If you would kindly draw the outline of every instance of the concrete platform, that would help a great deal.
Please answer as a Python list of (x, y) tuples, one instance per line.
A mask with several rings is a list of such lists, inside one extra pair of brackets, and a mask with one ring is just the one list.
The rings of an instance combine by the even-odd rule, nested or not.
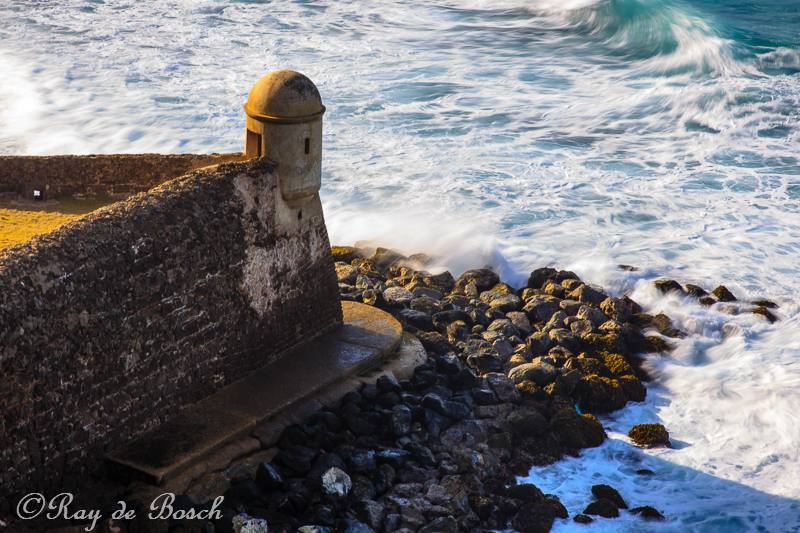
[(402, 327), (390, 314), (368, 306), (352, 302), (342, 302), (345, 323), (342, 327), (303, 346), (244, 378), (230, 385), (139, 438), (111, 452), (105, 459), (110, 476), (123, 480), (138, 479), (160, 485), (227, 444), (252, 433), (258, 425), (290, 407), (345, 380), (380, 364), (397, 349), (402, 339)]

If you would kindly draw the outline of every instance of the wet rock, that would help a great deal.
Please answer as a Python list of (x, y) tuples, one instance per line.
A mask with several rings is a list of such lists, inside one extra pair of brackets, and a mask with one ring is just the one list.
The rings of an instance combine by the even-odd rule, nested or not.
[(581, 339), (586, 347), (597, 352), (622, 353), (627, 352), (627, 347), (624, 340), (620, 335), (612, 334), (603, 335), (598, 333), (592, 333), (584, 335)]
[(535, 289), (541, 289), (547, 281), (555, 278), (557, 274), (556, 269), (545, 267), (534, 270), (529, 277), (526, 286)]
[(567, 448), (573, 450), (577, 450), (589, 447), (596, 447), (601, 445), (605, 439), (606, 435), (602, 425), (594, 416), (588, 414), (584, 415), (578, 413), (573, 409), (562, 409), (550, 420), (550, 425), (560, 442)]
[(576, 388), (580, 399), (579, 405), (582, 411), (593, 413), (605, 413), (614, 411), (624, 407), (626, 400), (622, 388), (617, 380), (595, 375), (589, 375), (582, 377)]
[(415, 336), (421, 343), (426, 350), (439, 354), (446, 353), (452, 349), (446, 338), (437, 332), (432, 332), (428, 333), (419, 331), (421, 332), (414, 333)]
[(368, 475), (375, 469), (377, 465), (375, 457), (375, 452), (371, 450), (367, 450), (355, 454), (348, 458), (346, 462), (348, 466), (349, 471), (356, 473)]
[(653, 317), (651, 321), (652, 325), (656, 327), (661, 334), (673, 338), (682, 338), (686, 336), (685, 333), (675, 328), (671, 319), (662, 313), (660, 313)]
[(619, 517), (619, 511), (616, 505), (612, 501), (602, 498), (589, 504), (584, 511), (584, 514), (599, 516), (606, 518), (615, 518)]
[(634, 372), (633, 370), (625, 358), (621, 355), (614, 353), (603, 352), (603, 362), (608, 369), (616, 376), (634, 376)]
[(537, 486), (527, 483), (512, 485), (506, 488), (505, 495), (509, 498), (516, 499), (526, 503), (533, 503), (541, 501), (544, 499), (544, 494)]
[(628, 436), (638, 445), (648, 448), (663, 446), (666, 447), (672, 447), (669, 438), (669, 434), (663, 424), (653, 423), (651, 424), (642, 424), (636, 425), (629, 431)]
[(478, 269), (470, 270), (461, 275), (455, 283), (453, 291), (462, 295), (465, 288), (468, 283), (474, 283), (479, 293), (487, 291), (497, 284), (500, 280), (498, 275), (490, 269)]
[(395, 470), (399, 470), (405, 467), (407, 460), (411, 457), (411, 453), (405, 450), (397, 448), (389, 448), (380, 451), (375, 454), (375, 459), (378, 464), (388, 464)]
[(632, 315), (631, 311), (627, 304), (623, 300), (615, 298), (606, 298), (600, 306), (601, 310), (609, 317), (619, 322), (623, 323), (628, 321)]
[(549, 429), (547, 421), (542, 414), (535, 410), (525, 408), (521, 408), (510, 413), (503, 425), (503, 427), (507, 424), (512, 429), (514, 433), (523, 437), (533, 437), (542, 435)]
[(322, 484), (327, 494), (335, 494), (341, 497), (346, 496), (352, 487), (352, 482), (349, 476), (339, 468), (335, 467), (331, 468), (322, 475)]
[(666, 294), (670, 292), (677, 292), (683, 295), (685, 292), (683, 288), (677, 281), (671, 280), (659, 280), (654, 282), (655, 287), (663, 294)]
[(524, 381), (530, 381), (540, 386), (544, 386), (554, 380), (558, 372), (555, 367), (545, 362), (539, 361), (518, 366), (509, 371), (508, 377), (514, 384), (518, 384)]
[(556, 518), (554, 510), (548, 503), (542, 501), (535, 503), (525, 504), (512, 520), (512, 525), (514, 529), (522, 533), (546, 533), (550, 531)]
[(319, 484), (322, 480), (323, 475), (332, 468), (338, 468), (339, 470), (346, 471), (346, 465), (339, 455), (332, 453), (324, 453), (317, 457), (314, 461), (311, 469), (306, 476), (306, 479), (315, 484)]
[(309, 509), (302, 517), (302, 522), (306, 524), (323, 526), (332, 528), (335, 524), (335, 511), (329, 506), (319, 504)]
[(698, 301), (699, 304), (705, 307), (709, 307), (714, 305), (717, 302), (714, 298), (707, 296), (703, 297), (701, 297)]
[(440, 291), (426, 287), (418, 287), (411, 291), (415, 298), (420, 298), (424, 297), (434, 301), (438, 301), (442, 299), (443, 295)]
[(712, 295), (720, 302), (730, 302), (737, 301), (737, 299), (725, 286), (721, 285), (712, 291)]
[(628, 509), (627, 505), (617, 490), (605, 484), (593, 485), (591, 491), (594, 497), (599, 500), (604, 498), (610, 500), (618, 509)]
[(578, 287), (578, 288), (566, 295), (568, 299), (592, 304), (599, 305), (607, 298), (607, 295), (596, 287), (584, 284)]
[(544, 331), (549, 331), (553, 329), (557, 329), (566, 328), (565, 321), (569, 316), (563, 311), (556, 311), (550, 319), (543, 330)]
[(751, 304), (754, 305), (761, 307), (764, 307), (768, 309), (774, 309), (779, 307), (780, 306), (776, 303), (768, 300), (761, 299), (761, 300), (752, 301)]
[(358, 521), (347, 519), (343, 519), (340, 525), (339, 530), (343, 533), (375, 533), (373, 529), (368, 525), (364, 523)]
[(584, 524), (588, 524), (593, 522), (594, 521), (590, 516), (583, 514), (578, 514), (573, 517), (573, 520), (577, 523)]
[(630, 512), (638, 515), (646, 520), (652, 520), (661, 521), (666, 519), (659, 511), (654, 508), (650, 506), (642, 506), (631, 509)]
[(688, 296), (693, 297), (700, 298), (708, 295), (708, 292), (703, 289), (703, 288), (696, 285), (690, 284), (686, 284), (685, 289)]
[(616, 378), (622, 388), (626, 399), (629, 401), (637, 402), (641, 402), (645, 401), (647, 392), (646, 388), (639, 379), (633, 376), (621, 376)]
[(751, 311), (751, 313), (765, 317), (770, 323), (774, 323), (778, 320), (776, 316), (768, 310), (765, 306), (761, 306)]

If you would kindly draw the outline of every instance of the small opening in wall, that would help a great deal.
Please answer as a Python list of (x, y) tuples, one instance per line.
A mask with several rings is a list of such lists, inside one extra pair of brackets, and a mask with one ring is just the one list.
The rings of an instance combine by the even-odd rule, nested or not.
[(301, 220), (302, 218), (302, 211), (300, 211), (302, 210), (298, 211), (298, 220)]
[(34, 190), (33, 193), (34, 201), (42, 201), (43, 199), (42, 192), (39, 190)]
[(305, 141), (305, 154), (309, 154), (310, 150), (310, 138), (306, 138)]

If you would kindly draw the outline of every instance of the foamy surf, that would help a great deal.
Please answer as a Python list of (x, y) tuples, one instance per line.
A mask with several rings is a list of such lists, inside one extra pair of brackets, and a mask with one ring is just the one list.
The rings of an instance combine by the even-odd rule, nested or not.
[[(649, 386), (649, 399), (604, 419), (612, 438), (601, 448), (531, 473), (531, 481), (560, 496), (572, 514), (584, 509), (592, 483), (610, 483), (634, 504), (654, 505), (670, 518), (663, 526), (629, 519), (599, 520), (587, 527), (559, 521), (554, 531), (794, 531), (798, 523), (800, 424), (797, 420), (800, 342), (796, 289), (800, 260), (800, 189), (797, 184), (797, 120), (800, 115), (797, 21), (791, 3), (774, 0), (764, 12), (754, 13), (745, 5), (653, 0), (403, 3), (368, 1), (259, 3), (179, 0), (170, 4), (149, 0), (126, 4), (58, 0), (33, 7), (23, 2), (1, 5), (0, 151), (6, 154), (227, 152), (243, 148), (242, 102), (259, 76), (282, 67), (302, 71), (317, 83), (326, 106), (322, 198), (332, 242), (349, 245), (359, 241), (437, 256), (435, 268), (459, 272), (489, 263), (513, 286), (523, 286), (531, 269), (552, 264), (639, 301), (649, 312), (665, 311), (689, 334), (671, 355), (651, 358), (657, 380)], [(711, 289), (723, 282), (743, 303), (762, 297), (781, 304), (776, 325), (743, 311), (736, 315), (655, 291), (651, 282), (665, 277)], [(632, 424), (664, 422), (676, 446), (670, 450), (639, 451), (624, 437)], [(619, 262), (640, 268), (632, 273), (615, 268)]]

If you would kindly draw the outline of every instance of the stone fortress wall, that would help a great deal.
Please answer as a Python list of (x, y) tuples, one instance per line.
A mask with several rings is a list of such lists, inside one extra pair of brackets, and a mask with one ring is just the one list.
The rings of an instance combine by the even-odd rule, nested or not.
[(173, 415), (306, 342), (343, 324), (335, 269), (316, 185), (301, 182), (300, 193), (287, 200), (285, 190), (292, 185), (280, 169), (294, 166), (262, 157), (184, 172), (192, 168), (244, 158), (243, 154), (162, 156), (148, 154), (131, 156), (0, 157), (0, 188), (13, 189), (13, 181), (50, 185), (48, 190), (126, 192), (149, 189), (22, 244), (0, 251), (0, 503), (0, 515), (10, 513), (20, 496), (34, 491), (51, 495), (75, 489), (76, 480), (99, 464), (108, 452), (168, 420)]
[[(70, 194), (95, 194), (128, 195), (142, 192), (196, 169), (225, 162), (245, 160), (243, 153), (205, 155), (189, 154), (164, 155), (160, 154), (130, 154), (78, 156), (72, 155), (48, 156), (0, 156), (0, 194), (14, 194), (31, 201), (38, 199), (50, 201), (57, 193)], [(34, 191), (39, 191), (41, 195), (34, 196)]]

